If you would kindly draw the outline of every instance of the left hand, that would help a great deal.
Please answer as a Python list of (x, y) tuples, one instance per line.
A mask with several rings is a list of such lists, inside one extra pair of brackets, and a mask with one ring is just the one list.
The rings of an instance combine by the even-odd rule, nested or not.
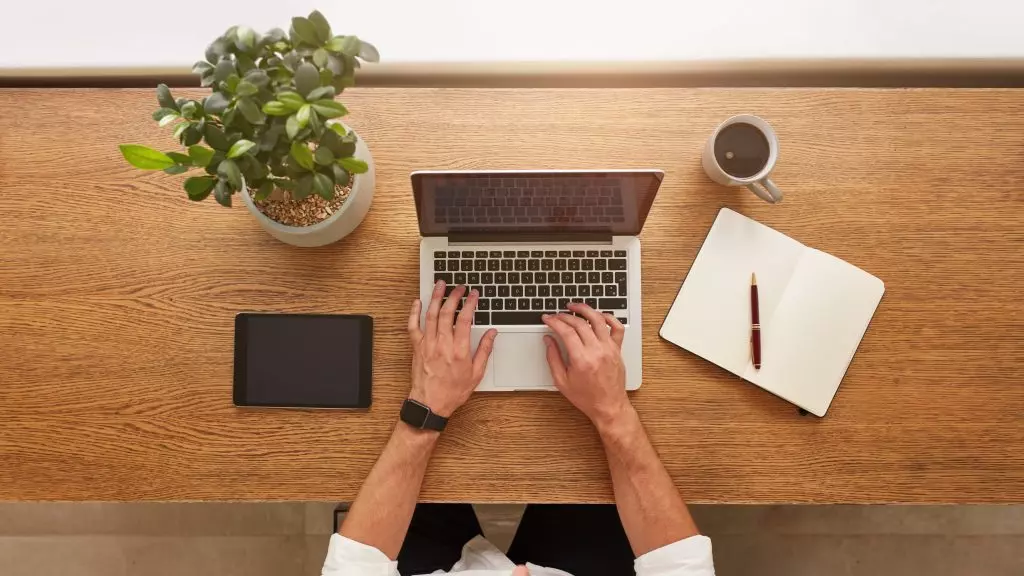
[(467, 287), (461, 285), (456, 288), (442, 305), (445, 289), (444, 281), (439, 281), (435, 285), (422, 330), (420, 326), (421, 303), (418, 299), (413, 303), (408, 322), (408, 330), (413, 348), (412, 385), (409, 397), (427, 406), (435, 413), (444, 417), (450, 417), (470, 396), (483, 377), (497, 332), (491, 328), (481, 339), (474, 356), (470, 354), (471, 327), (479, 296), (475, 291), (471, 291), (456, 321), (455, 313), (457, 306)]

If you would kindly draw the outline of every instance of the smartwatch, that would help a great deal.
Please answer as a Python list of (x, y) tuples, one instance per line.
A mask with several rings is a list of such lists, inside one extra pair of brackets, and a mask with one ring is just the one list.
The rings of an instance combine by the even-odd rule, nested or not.
[(424, 404), (412, 399), (406, 399), (403, 404), (400, 413), (400, 419), (413, 428), (431, 430), (440, 432), (445, 429), (448, 419), (433, 413), (429, 407)]

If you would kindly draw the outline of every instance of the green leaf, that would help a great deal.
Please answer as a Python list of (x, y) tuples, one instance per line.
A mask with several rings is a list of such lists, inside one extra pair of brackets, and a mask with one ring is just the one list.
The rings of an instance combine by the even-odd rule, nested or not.
[(294, 140), (299, 132), (302, 128), (299, 125), (297, 118), (295, 114), (289, 116), (286, 122), (286, 134), (290, 140)]
[(209, 63), (205, 61), (197, 61), (192, 68), (192, 72), (201, 76), (213, 71), (214, 67)]
[(276, 101), (270, 101), (263, 105), (262, 111), (266, 114), (273, 116), (286, 116), (291, 114), (292, 110), (282, 102)]
[(226, 159), (219, 164), (217, 171), (218, 176), (227, 181), (230, 185), (232, 190), (240, 190), (242, 187), (242, 175), (240, 170), (234, 160)]
[(337, 160), (337, 163), (348, 171), (354, 174), (360, 174), (368, 171), (368, 166), (365, 161), (352, 157), (345, 157)]
[(205, 167), (209, 164), (214, 155), (214, 151), (212, 149), (196, 145), (188, 147), (188, 152), (193, 164), (197, 166)]
[(163, 170), (175, 165), (175, 162), (168, 156), (162, 152), (145, 146), (129, 144), (123, 144), (119, 146), (122, 155), (134, 167), (146, 170)]
[(254, 95), (258, 93), (259, 89), (258, 87), (247, 80), (241, 80), (238, 84), (235, 91), (240, 96), (250, 96)]
[(324, 120), (315, 110), (311, 110), (309, 116), (309, 128), (314, 135), (321, 135), (324, 131)]
[(256, 35), (253, 29), (245, 26), (241, 26), (236, 30), (237, 39), (236, 46), (243, 51), (249, 51), (256, 45)]
[(305, 143), (299, 142), (292, 142), (290, 149), (290, 155), (299, 165), (308, 170), (314, 170), (314, 161), (312, 152)]
[(228, 92), (234, 93), (237, 91), (237, 87), (240, 82), (240, 78), (237, 74), (231, 73), (224, 81), (224, 85)]
[(165, 117), (169, 115), (178, 115), (177, 107), (173, 109), (169, 108), (162, 107), (153, 112), (152, 117), (153, 119), (158, 121)]
[(165, 84), (159, 84), (156, 89), (158, 102), (161, 107), (172, 109), (176, 111), (179, 109), (170, 91), (169, 87)]
[(175, 128), (173, 134), (174, 138), (182, 142), (182, 137), (185, 131), (186, 130), (191, 127), (191, 123), (183, 122), (185, 123), (178, 124)]
[(341, 52), (344, 42), (344, 36), (335, 36), (327, 41), (325, 45), (326, 49), (332, 52)]
[(235, 67), (232, 61), (225, 59), (218, 62), (214, 70), (214, 79), (218, 82), (225, 81), (231, 75), (236, 73)]
[(283, 190), (292, 191), (296, 189), (296, 182), (292, 180), (283, 178), (277, 179), (272, 179), (276, 187)]
[(171, 123), (180, 118), (179, 113), (168, 114), (163, 116), (159, 121), (159, 126), (163, 127)]
[(293, 112), (299, 110), (302, 106), (306, 104), (306, 100), (298, 93), (289, 91), (278, 93), (277, 100), (281, 102)]
[(300, 128), (304, 128), (308, 125), (311, 108), (310, 105), (306, 104), (299, 109), (295, 116), (297, 121)]
[(293, 198), (297, 200), (301, 200), (307, 197), (312, 192), (313, 182), (313, 174), (306, 174), (298, 179), (296, 187), (292, 194)]
[(334, 184), (331, 178), (321, 173), (316, 173), (314, 176), (314, 188), (317, 194), (326, 200), (331, 200), (334, 196)]
[[(313, 90), (319, 86), (319, 71), (312, 63), (304, 62), (297, 67), (294, 78), (296, 88), (299, 94), (305, 97)], [(278, 100), (282, 99), (278, 95)]]
[(230, 99), (220, 92), (215, 92), (203, 101), (203, 108), (206, 113), (213, 114), (223, 114), (224, 112), (230, 104)]
[(333, 99), (335, 95), (335, 89), (331, 86), (322, 86), (312, 90), (309, 94), (310, 101), (314, 101), (322, 99)]
[(223, 130), (212, 123), (206, 123), (203, 135), (207, 143), (215, 150), (226, 151), (230, 146)]
[(201, 116), (198, 103), (195, 101), (188, 100), (183, 103), (180, 108), (182, 117), (193, 120), (198, 120)]
[(174, 165), (163, 170), (165, 173), (173, 175), (184, 173), (188, 171), (189, 167), (180, 165)]
[(312, 58), (315, 65), (321, 68), (327, 65), (328, 52), (322, 48), (318, 48), (313, 54)]
[(244, 78), (245, 81), (252, 84), (258, 88), (262, 88), (268, 86), (270, 79), (268, 75), (264, 70), (258, 69), (248, 71)]
[(268, 180), (260, 184), (254, 196), (255, 201), (262, 201), (268, 198), (274, 189), (274, 183)]
[[(333, 74), (330, 70), (325, 68), (319, 71), (319, 76), (321, 87), (329, 87), (333, 79)], [(312, 96), (309, 100), (313, 100)], [(316, 90), (312, 91), (315, 92)]]
[(380, 56), (376, 47), (369, 43), (364, 41), (360, 41), (360, 47), (357, 56), (368, 62), (379, 62)]
[(167, 156), (171, 158), (176, 164), (188, 166), (192, 166), (192, 161), (191, 157), (185, 154), (177, 152), (166, 152)]
[(339, 186), (344, 187), (348, 185), (350, 180), (350, 176), (349, 172), (342, 168), (337, 164), (333, 164), (332, 169), (336, 185)]
[(190, 124), (183, 132), (181, 138), (181, 143), (186, 146), (191, 146), (196, 144), (202, 140), (203, 135), (199, 128), (194, 124)]
[(335, 162), (335, 158), (331, 150), (325, 146), (320, 146), (314, 154), (314, 161), (318, 164), (325, 166), (330, 166)]
[(350, 56), (356, 56), (359, 52), (361, 43), (357, 36), (344, 36), (342, 39), (340, 52), (341, 52)]
[(321, 42), (315, 25), (308, 19), (300, 17), (292, 17), (292, 29), (297, 37), (303, 42), (316, 46)]
[(249, 123), (257, 125), (265, 123), (265, 117), (253, 99), (248, 97), (242, 97), (236, 102), (236, 107), (242, 114)]
[(229, 184), (223, 180), (218, 180), (214, 188), (214, 196), (216, 201), (223, 206), (227, 207), (231, 207), (231, 199), (232, 191)]
[(254, 147), (255, 147), (255, 142), (243, 139), (235, 142), (230, 148), (226, 154), (227, 158), (236, 158), (244, 154)]
[(348, 133), (347, 129), (339, 122), (335, 122), (330, 125), (330, 129), (339, 135), (345, 137)]
[(322, 99), (314, 102), (311, 105), (319, 114), (325, 118), (334, 118), (346, 115), (348, 112), (344, 105), (332, 99)]
[(313, 25), (320, 43), (324, 42), (331, 38), (331, 28), (325, 17), (318, 11), (315, 10), (309, 14), (308, 19)]
[(205, 57), (208, 62), (213, 63), (219, 63), (220, 59), (227, 53), (227, 43), (224, 38), (219, 38), (208, 46), (205, 52)]
[(193, 177), (187, 178), (184, 182), (184, 187), (190, 200), (197, 201), (201, 201), (208, 197), (216, 182), (215, 178), (207, 176)]

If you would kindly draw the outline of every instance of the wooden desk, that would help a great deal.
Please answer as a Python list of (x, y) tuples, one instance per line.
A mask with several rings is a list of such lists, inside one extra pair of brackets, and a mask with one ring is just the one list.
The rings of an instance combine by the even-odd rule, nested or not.
[[(409, 354), (404, 327), (408, 304), (417, 292), (418, 234), (407, 174), (415, 169), (660, 167), (668, 174), (644, 231), (644, 386), (632, 396), (664, 461), (686, 498), (701, 502), (1024, 502), (1024, 92), (1008, 90), (799, 90), (695, 89), (573, 90), (365, 89), (345, 93), (353, 124), (367, 140), (377, 160), (378, 192), (365, 224), (343, 242), (320, 249), (295, 249), (271, 239), (243, 210), (187, 202), (178, 177), (137, 172), (122, 161), (115, 145), (129, 141), (173, 148), (171, 137), (148, 118), (156, 102), (150, 90), (0, 90), (0, 191), (4, 195), (0, 251), (0, 500), (280, 499), (345, 500), (352, 498), (389, 434), (408, 385)], [(886, 281), (887, 292), (826, 419), (800, 416), (794, 407), (657, 338), (658, 326), (719, 208), (725, 205), (864, 268)], [(556, 393), (477, 394), (455, 418), (429, 469), (422, 497), (442, 501), (610, 501), (612, 494), (598, 440), (582, 416)], [(242, 310), (367, 312), (376, 316), (374, 404), (369, 413), (237, 410), (231, 406), (232, 318)], [(739, 112), (759, 113), (774, 123), (783, 144), (777, 180), (787, 193), (785, 204), (769, 207), (747, 192), (720, 188), (704, 178), (698, 161), (702, 143), (719, 120)]]

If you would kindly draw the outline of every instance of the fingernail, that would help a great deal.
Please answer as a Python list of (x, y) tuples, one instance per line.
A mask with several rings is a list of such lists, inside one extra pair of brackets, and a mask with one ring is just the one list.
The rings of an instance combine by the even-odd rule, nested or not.
[(542, 316), (542, 320), (548, 320), (552, 317), (548, 314), (543, 314)]
[(470, 291), (470, 295), (473, 296), (478, 296), (478, 291), (475, 289), (474, 289)]
[(435, 287), (442, 287), (444, 284), (444, 280), (439, 280), (435, 283)]

